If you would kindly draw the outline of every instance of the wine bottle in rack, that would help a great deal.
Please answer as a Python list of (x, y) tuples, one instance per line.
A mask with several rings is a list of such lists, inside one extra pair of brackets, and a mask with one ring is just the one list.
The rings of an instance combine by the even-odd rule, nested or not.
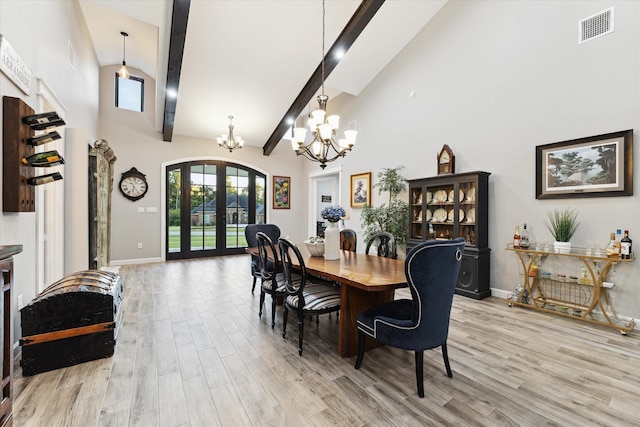
[(629, 233), (628, 230), (624, 230), (624, 237), (620, 240), (621, 246), (621, 258), (624, 259), (630, 259), (632, 254), (632, 241), (629, 237)]
[(62, 175), (58, 172), (53, 173), (29, 178), (27, 181), (27, 184), (35, 186), (44, 184), (52, 182), (63, 179)]
[(55, 111), (49, 112), (31, 115), (23, 117), (23, 122), (29, 125), (32, 129), (37, 130), (43, 130), (59, 126), (65, 125), (64, 120), (59, 117), (57, 113)]
[(64, 160), (59, 154), (56, 149), (49, 151), (38, 153), (25, 158), (23, 157), (20, 161), (25, 165), (36, 167), (49, 167), (56, 166), (64, 164)]
[(56, 131), (52, 131), (52, 132), (32, 137), (27, 139), (27, 144), (34, 146), (39, 146), (51, 142), (55, 140), (61, 139), (60, 134)]

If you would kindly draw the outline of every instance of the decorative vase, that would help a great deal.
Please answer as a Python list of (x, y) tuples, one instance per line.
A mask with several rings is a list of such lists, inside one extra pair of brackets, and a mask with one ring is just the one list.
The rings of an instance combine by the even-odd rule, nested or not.
[(554, 241), (554, 251), (557, 253), (570, 253), (571, 249), (571, 243), (569, 242), (564, 242)]
[(329, 224), (325, 231), (324, 260), (340, 260), (340, 232), (338, 227), (335, 222), (329, 222)]

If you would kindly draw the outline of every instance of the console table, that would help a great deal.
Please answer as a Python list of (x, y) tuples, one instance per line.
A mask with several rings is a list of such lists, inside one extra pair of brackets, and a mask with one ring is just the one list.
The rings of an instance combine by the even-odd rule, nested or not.
[[(619, 319), (613, 307), (608, 291), (616, 284), (607, 283), (607, 277), (612, 267), (617, 264), (633, 262), (635, 258), (628, 259), (612, 258), (590, 252), (582, 248), (576, 248), (567, 253), (561, 253), (550, 250), (531, 250), (517, 249), (509, 245), (506, 250), (514, 252), (518, 259), (523, 272), (523, 284), (506, 299), (509, 306), (517, 305), (618, 329), (624, 336), (632, 330), (636, 321)], [(571, 259), (580, 261), (583, 266), (581, 276), (568, 276), (559, 272), (551, 272), (539, 267), (542, 262), (551, 258), (559, 264), (568, 264)]]

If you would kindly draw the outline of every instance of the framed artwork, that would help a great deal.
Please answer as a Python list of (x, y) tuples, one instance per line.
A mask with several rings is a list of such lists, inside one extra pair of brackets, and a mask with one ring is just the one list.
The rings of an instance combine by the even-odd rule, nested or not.
[(291, 190), (290, 181), (291, 181), (290, 177), (278, 176), (273, 176), (273, 209), (290, 209), (290, 200)]
[(536, 199), (575, 198), (617, 196), (633, 196), (633, 130), (626, 130), (612, 133), (543, 145), (536, 147)]
[(366, 205), (371, 205), (371, 172), (364, 173), (355, 175), (351, 175), (350, 194), (350, 206), (356, 208), (363, 207)]

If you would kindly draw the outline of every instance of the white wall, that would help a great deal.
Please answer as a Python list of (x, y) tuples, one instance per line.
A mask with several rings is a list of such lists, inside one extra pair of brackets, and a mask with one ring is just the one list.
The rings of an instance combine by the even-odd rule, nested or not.
[[(606, 243), (610, 231), (628, 228), (632, 237), (640, 238), (637, 218), (639, 210), (639, 172), (634, 175), (635, 195), (631, 197), (539, 200), (535, 198), (535, 146), (633, 128), (636, 140), (640, 126), (640, 2), (581, 1), (555, 2), (449, 1), (440, 12), (358, 97), (339, 96), (328, 108), (340, 112), (342, 123), (357, 119), (358, 144), (343, 162), (345, 176), (372, 170), (374, 184), (379, 168), (405, 165), (404, 174), (409, 179), (436, 175), (436, 154), (447, 143), (456, 155), (456, 172), (482, 170), (490, 172), (490, 206), (491, 288), (512, 291), (518, 281), (518, 266), (514, 254), (503, 249), (511, 241), (515, 225), (526, 222), (535, 239), (552, 239), (544, 225), (547, 213), (556, 208), (573, 207), (579, 210), (580, 227), (573, 240), (574, 245), (585, 245), (588, 239)], [(622, 315), (640, 317), (640, 262), (617, 267), (616, 307)], [(581, 45), (577, 44), (577, 22), (615, 4), (615, 32)], [(360, 210), (352, 209), (349, 227), (358, 229)], [(373, 202), (377, 206), (384, 201), (374, 189)], [(349, 189), (347, 180), (342, 191)]]
[[(28, 95), (21, 92), (4, 74), (0, 73), (0, 96), (20, 97), (33, 108), (37, 109), (37, 78), (43, 79), (57, 98), (67, 109), (65, 116), (67, 127), (82, 130), (90, 135), (95, 134), (98, 117), (98, 69), (97, 60), (77, 1), (0, 1), (0, 31), (33, 72), (32, 90)], [(0, 218), (0, 244), (23, 244), (23, 252), (14, 257), (15, 281), (13, 308), (14, 314), (14, 338), (16, 342), (20, 335), (20, 320), (17, 311), (16, 296), (21, 295), (25, 304), (35, 297), (37, 290), (37, 280), (36, 213), (1, 213)], [(69, 44), (73, 49), (73, 68), (68, 61)], [(46, 185), (64, 185), (58, 182)], [(61, 174), (66, 178), (64, 167)], [(64, 212), (56, 212), (59, 217)]]

